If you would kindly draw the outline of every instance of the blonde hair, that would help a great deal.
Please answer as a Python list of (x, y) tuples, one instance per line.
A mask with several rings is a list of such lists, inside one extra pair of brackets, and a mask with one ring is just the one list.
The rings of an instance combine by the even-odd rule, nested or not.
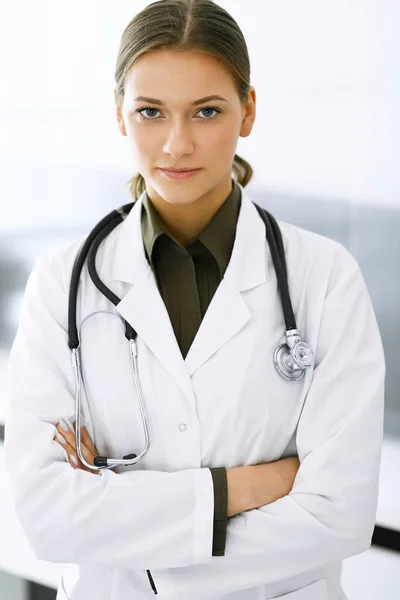
[[(238, 25), (229, 13), (211, 0), (160, 0), (150, 4), (130, 21), (122, 34), (115, 69), (116, 95), (118, 106), (123, 103), (125, 76), (135, 61), (144, 53), (157, 49), (170, 49), (176, 51), (199, 51), (219, 59), (231, 71), (242, 106), (247, 103), (250, 84), (250, 65), (246, 42)], [(247, 161), (235, 154), (232, 166), (234, 178), (244, 187), (250, 182), (254, 170)], [(143, 176), (138, 172), (127, 182), (132, 196), (135, 202), (146, 188)]]

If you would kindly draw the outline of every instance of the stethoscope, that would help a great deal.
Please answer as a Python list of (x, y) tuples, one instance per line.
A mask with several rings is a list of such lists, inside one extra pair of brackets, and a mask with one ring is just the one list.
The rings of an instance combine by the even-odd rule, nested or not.
[[(100, 456), (94, 457), (94, 465), (87, 462), (81, 453), (81, 432), (80, 428), (81, 410), (80, 387), (83, 380), (79, 352), (80, 345), (76, 323), (77, 291), (84, 262), (87, 256), (89, 274), (95, 286), (116, 306), (121, 300), (100, 279), (95, 268), (96, 253), (101, 243), (108, 234), (127, 217), (134, 204), (133, 202), (114, 210), (103, 218), (94, 228), (84, 242), (76, 257), (72, 271), (69, 294), (68, 317), (68, 341), (75, 378), (75, 400), (76, 446), (79, 459), (88, 469), (97, 470), (105, 468), (112, 468), (119, 465), (126, 466), (136, 464), (145, 457), (150, 446), (148, 422), (143, 401), (143, 397), (138, 374), (136, 341), (137, 333), (126, 320), (110, 311), (103, 311), (118, 317), (125, 324), (125, 336), (129, 343), (129, 352), (135, 386), (140, 407), (145, 437), (145, 447), (139, 455), (129, 454), (120, 459), (116, 459)], [(287, 280), (287, 271), (282, 237), (279, 226), (271, 214), (254, 203), (266, 227), (266, 233), (277, 278), (286, 327), (286, 341), (276, 348), (273, 355), (274, 364), (279, 374), (288, 381), (298, 381), (305, 375), (306, 369), (314, 363), (313, 353), (309, 345), (302, 341), (296, 323), (290, 298)]]

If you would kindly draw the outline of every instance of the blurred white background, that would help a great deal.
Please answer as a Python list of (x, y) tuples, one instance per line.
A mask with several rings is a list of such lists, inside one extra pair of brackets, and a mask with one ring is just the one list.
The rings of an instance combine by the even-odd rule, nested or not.
[[(400, 0), (217, 0), (238, 22), (247, 41), (251, 64), (251, 82), (257, 93), (257, 117), (251, 136), (239, 139), (237, 152), (253, 165), (254, 177), (247, 189), (251, 192), (315, 200), (318, 204), (385, 210), (399, 220), (400, 200), (400, 40)], [(43, 247), (91, 227), (109, 211), (130, 200), (125, 182), (137, 171), (131, 160), (126, 138), (118, 132), (114, 106), (114, 67), (121, 34), (132, 17), (150, 3), (142, 0), (0, 0), (0, 242), (14, 258), (24, 256), (29, 268)], [(13, 508), (2, 482), (0, 469), (0, 498), (9, 503), (0, 507), (0, 599), (27, 600), (33, 589), (24, 586), (24, 578), (55, 587), (59, 571), (49, 564), (37, 565), (16, 522), (8, 512)], [(343, 581), (350, 600), (400, 599), (400, 554), (374, 547), (363, 555), (345, 561)], [(400, 437), (386, 437), (379, 515), (385, 526), (400, 530), (397, 484)], [(393, 310), (400, 311), (398, 260), (400, 253), (398, 236), (393, 242), (391, 274), (386, 276), (396, 290), (390, 294)], [(16, 324), (23, 287), (20, 283), (0, 308), (10, 322)], [(7, 353), (4, 349), (0, 364), (0, 424), (3, 409), (1, 391)], [(387, 296), (387, 287), (374, 283), (371, 275), (371, 296), (377, 299), (380, 290)], [(375, 304), (381, 323), (389, 313)], [(391, 397), (400, 406), (396, 387), (392, 384)], [(372, 255), (364, 268), (377, 266)], [(381, 230), (378, 246), (385, 241), (385, 231)], [(390, 330), (395, 325), (391, 315)]]
[[(275, 1), (269, 0), (222, 0), (218, 3), (228, 10), (239, 23), (247, 41), (252, 69), (252, 81), (257, 93), (257, 121), (250, 137), (239, 140), (238, 150), (253, 166), (255, 173), (252, 185), (313, 196), (353, 199), (359, 202), (399, 205), (398, 141), (400, 136), (400, 117), (398, 109), (400, 97), (398, 26), (400, 22), (400, 2), (396, 0)], [(74, 223), (93, 219), (92, 202), (81, 202), (80, 189), (71, 189), (68, 205), (57, 193), (61, 182), (51, 180), (52, 165), (117, 171), (128, 177), (134, 170), (124, 138), (117, 129), (114, 111), (113, 74), (120, 35), (132, 16), (149, 4), (141, 0), (120, 0), (116, 3), (105, 0), (12, 1), (2, 0), (0, 7), (0, 45), (1, 67), (0, 106), (0, 161), (2, 170), (11, 169), (16, 177), (13, 188), (2, 188), (9, 178), (2, 178), (0, 229), (31, 227), (45, 224)], [(22, 208), (19, 181), (29, 177), (34, 188), (36, 166), (45, 166), (49, 173), (49, 185), (25, 200)]]

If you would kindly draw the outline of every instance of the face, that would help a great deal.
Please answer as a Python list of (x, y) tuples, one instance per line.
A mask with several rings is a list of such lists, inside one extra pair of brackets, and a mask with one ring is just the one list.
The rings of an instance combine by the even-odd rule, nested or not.
[[(132, 66), (125, 79), (125, 95), (121, 107), (116, 106), (116, 115), (121, 134), (127, 136), (135, 165), (145, 179), (147, 194), (156, 206), (164, 202), (175, 205), (191, 204), (197, 201), (212, 198), (214, 203), (221, 197), (223, 201), (231, 192), (232, 165), (239, 137), (246, 137), (250, 134), (255, 118), (255, 90), (250, 88), (247, 106), (241, 105), (235, 85), (230, 73), (222, 63), (213, 57), (198, 52), (178, 52), (164, 49), (143, 54)], [(165, 177), (159, 169), (172, 167), (195, 168), (201, 169), (192, 178), (178, 180)], [(211, 99), (195, 105), (190, 104), (209, 95), (218, 95), (225, 100)], [(160, 100), (162, 104), (151, 101), (136, 101), (138, 95)]]

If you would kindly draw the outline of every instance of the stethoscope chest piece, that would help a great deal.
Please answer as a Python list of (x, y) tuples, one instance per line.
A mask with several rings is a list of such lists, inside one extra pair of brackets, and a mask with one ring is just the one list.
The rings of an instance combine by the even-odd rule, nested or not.
[[(139, 379), (136, 342), (137, 333), (125, 319), (121, 319), (125, 325), (125, 336), (129, 343), (129, 353), (137, 397), (141, 413), (145, 439), (145, 447), (139, 454), (133, 453), (125, 455), (122, 459), (96, 455), (93, 466), (86, 461), (82, 454), (80, 432), (81, 404), (81, 382), (84, 386), (79, 354), (80, 340), (76, 324), (78, 291), (80, 277), (84, 263), (87, 257), (89, 274), (96, 288), (116, 307), (122, 300), (108, 288), (100, 278), (96, 269), (96, 251), (103, 240), (128, 215), (133, 206), (133, 202), (112, 211), (97, 224), (84, 242), (75, 260), (71, 276), (68, 305), (68, 345), (71, 351), (71, 357), (75, 380), (75, 412), (77, 433), (76, 446), (79, 459), (88, 469), (97, 470), (119, 466), (127, 466), (136, 464), (146, 456), (150, 446), (149, 428)], [(267, 241), (269, 245), (279, 287), (285, 322), (286, 342), (279, 345), (274, 352), (273, 361), (280, 376), (289, 381), (299, 380), (304, 376), (306, 369), (314, 363), (312, 350), (307, 344), (301, 341), (300, 333), (297, 327), (289, 293), (284, 244), (278, 223), (269, 212), (255, 204), (256, 208), (265, 224)], [(114, 311), (101, 310), (91, 314), (99, 312), (109, 313), (120, 318)]]
[(287, 342), (281, 344), (275, 349), (273, 358), (275, 366), (279, 374), (284, 378), (291, 381), (295, 381), (301, 379), (305, 374), (307, 367), (311, 366), (314, 360), (312, 351), (309, 345), (301, 341), (297, 330), (286, 331)]

